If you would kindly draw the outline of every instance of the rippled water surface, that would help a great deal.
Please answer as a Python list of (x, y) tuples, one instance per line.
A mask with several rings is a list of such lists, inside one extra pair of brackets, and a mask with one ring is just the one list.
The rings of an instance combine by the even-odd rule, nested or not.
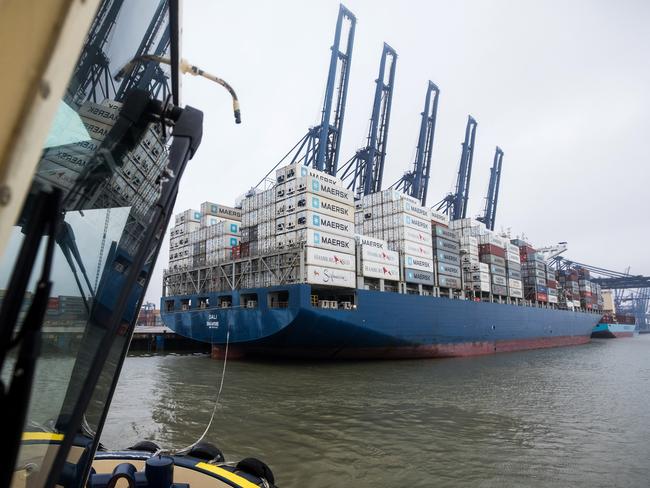
[[(650, 335), (627, 339), (599, 340), (583, 346), (459, 359), (337, 363), (229, 362), (218, 415), (208, 436), (232, 460), (254, 455), (271, 465), (280, 487), (498, 486), (650, 487)], [(130, 356), (126, 361), (101, 442), (110, 448), (122, 448), (144, 438), (166, 447), (179, 448), (192, 443), (204, 430), (211, 413), (221, 374), (222, 363), (203, 355)]]

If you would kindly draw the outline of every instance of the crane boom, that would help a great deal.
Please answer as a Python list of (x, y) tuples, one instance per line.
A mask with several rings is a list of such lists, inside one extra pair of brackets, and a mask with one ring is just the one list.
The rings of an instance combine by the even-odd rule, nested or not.
[(457, 220), (462, 218), (466, 218), (469, 192), (471, 177), (473, 157), (477, 123), (475, 119), (470, 115), (467, 122), (464, 141), (462, 144), (462, 150), (456, 186), (455, 193), (448, 195), (435, 206), (436, 210), (441, 211), (448, 215), (451, 220)]
[[(356, 22), (356, 16), (341, 3), (336, 24), (334, 40), (332, 47), (325, 94), (320, 124), (310, 128), (307, 132), (270, 170), (254, 188), (270, 181), (269, 176), (287, 159), (289, 164), (303, 164), (325, 172), (333, 176), (337, 175), (341, 137), (344, 118)], [(347, 31), (343, 31), (347, 23)], [(333, 96), (337, 94), (335, 102)], [(342, 45), (345, 50), (341, 51)]]
[(422, 206), (426, 205), (428, 186), (430, 175), (432, 153), (435, 131), (438, 102), (440, 92), (438, 87), (431, 81), (429, 80), (426, 93), (424, 109), (421, 115), (421, 122), (413, 171), (407, 171), (392, 187), (420, 200)]
[(387, 143), (394, 82), (397, 57), (396, 51), (384, 42), (380, 63), (374, 98), (369, 130), (366, 146), (358, 150), (352, 158), (346, 162), (339, 171), (342, 179), (348, 182), (348, 188), (352, 189), (357, 195), (367, 195), (381, 190)]
[(482, 221), (489, 230), (494, 230), (499, 191), (500, 187), (500, 181), (502, 169), (503, 152), (497, 145), (493, 165), (490, 171), (490, 177), (484, 212), (477, 220)]

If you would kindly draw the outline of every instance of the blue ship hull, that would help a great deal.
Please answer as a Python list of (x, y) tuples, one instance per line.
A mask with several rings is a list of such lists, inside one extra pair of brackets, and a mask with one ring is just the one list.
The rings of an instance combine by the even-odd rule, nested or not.
[[(232, 308), (195, 308), (199, 295), (162, 298), (162, 321), (177, 333), (201, 341), (212, 343), (214, 352), (219, 353), (228, 341), (230, 355), (264, 355), (313, 358), (398, 358), (463, 356), (586, 343), (600, 318), (597, 314), (503, 304), (364, 290), (356, 290), (356, 306), (353, 310), (327, 309), (311, 306), (311, 286), (304, 284), (203, 294), (213, 304), (225, 295), (232, 299)], [(283, 308), (270, 308), (267, 294), (288, 291), (288, 300)], [(257, 294), (257, 308), (238, 307), (241, 294)], [(190, 299), (190, 309), (180, 309)]]
[[(586, 343), (600, 318), (597, 314), (425, 296), (363, 290), (356, 290), (356, 306), (353, 310), (327, 309), (312, 306), (310, 285), (297, 284), (279, 287), (263, 288), (200, 295), (215, 304), (223, 294), (232, 297), (233, 308), (192, 308), (200, 296), (180, 296), (162, 298), (162, 321), (175, 332), (199, 341), (213, 343), (217, 352), (228, 342), (231, 353), (239, 355), (265, 355), (316, 358), (391, 358), (463, 356)], [(281, 308), (268, 307), (268, 292), (289, 291), (288, 302)], [(257, 294), (258, 309), (237, 307), (239, 295)], [(190, 301), (190, 310), (181, 310), (183, 301)]]

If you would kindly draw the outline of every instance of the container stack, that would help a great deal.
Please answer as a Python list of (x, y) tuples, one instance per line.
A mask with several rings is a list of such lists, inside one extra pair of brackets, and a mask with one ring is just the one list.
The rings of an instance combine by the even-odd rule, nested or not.
[(358, 211), (355, 216), (356, 232), (363, 235), (387, 241), (388, 248), (401, 254), (402, 278), (407, 284), (434, 286), (435, 280), (433, 257), (430, 212), (428, 208), (420, 206), (418, 200), (394, 190), (386, 190), (362, 197), (358, 205)]
[(280, 169), (276, 175), (278, 183), (276, 187), (277, 241), (279, 249), (290, 249), (299, 245), (304, 245), (305, 259), (305, 273), (303, 280), (307, 283), (345, 287), (356, 287), (356, 253), (354, 237), (354, 198), (352, 192), (345, 188), (340, 180), (328, 174), (303, 165), (291, 165)]
[(547, 272), (547, 277), (548, 303), (554, 305), (558, 305), (559, 302), (558, 297), (558, 284), (555, 270), (551, 267), (547, 265), (546, 274)]
[(578, 272), (572, 269), (567, 270), (562, 270), (558, 271), (558, 304), (563, 308), (572, 310), (573, 309), (580, 308), (580, 296)]
[(578, 279), (578, 283), (580, 302), (580, 307), (587, 310), (598, 310), (602, 309), (603, 301), (600, 286), (596, 283), (592, 282), (589, 270), (582, 268), (577, 269)]
[(506, 270), (508, 281), (508, 293), (511, 298), (519, 299), (523, 299), (523, 287), (521, 269), (521, 258), (519, 249), (514, 243), (506, 243), (505, 255), (506, 257)]
[(197, 210), (189, 209), (175, 216), (175, 223), (170, 232), (169, 270), (181, 270), (189, 268), (193, 266), (193, 249), (190, 242), (190, 237), (194, 232), (199, 230), (201, 225), (201, 213)]
[(454, 230), (459, 237), (460, 251), (460, 260), (463, 276), (463, 286), (465, 290), (477, 294), (490, 293), (491, 289), (491, 282), (488, 265), (480, 262), (479, 253), (478, 236), (487, 231), (482, 223), (476, 220), (467, 218), (449, 222), (450, 229)]
[(241, 238), (241, 245), (239, 251), (240, 257), (252, 257), (267, 253), (275, 248), (276, 240), (276, 227), (277, 223), (276, 214), (276, 196), (274, 188), (250, 194), (242, 201)]
[(458, 290), (462, 289), (461, 272), (460, 259), (461, 261), (461, 243), (456, 231), (450, 228), (442, 222), (432, 219), (432, 244), (436, 275), (436, 282), (439, 287), (443, 289)]
[(492, 233), (487, 233), (479, 236), (479, 258), (481, 262), (487, 264), (489, 268), (491, 281), (491, 291), (493, 295), (503, 297), (508, 297), (508, 281), (506, 267), (506, 241)]
[(397, 291), (397, 284), (400, 278), (399, 259), (399, 254), (395, 251), (389, 250), (387, 241), (358, 234), (355, 237), (357, 245), (358, 273), (363, 280), (359, 280), (364, 289), (378, 289), (383, 291), (388, 287), (393, 291)]
[(519, 246), (521, 261), (521, 271), (524, 288), (524, 298), (535, 302), (548, 303), (547, 272), (543, 256), (535, 251), (528, 243), (520, 240), (516, 240), (512, 242)]

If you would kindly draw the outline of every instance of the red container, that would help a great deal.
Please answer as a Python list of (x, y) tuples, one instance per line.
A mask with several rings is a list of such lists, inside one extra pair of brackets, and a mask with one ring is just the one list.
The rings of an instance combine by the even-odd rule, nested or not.
[(250, 243), (246, 242), (240, 244), (240, 256), (243, 257), (249, 257), (250, 253)]
[(592, 293), (589, 291), (580, 291), (580, 296), (583, 298), (590, 298), (592, 297)]
[(60, 306), (60, 302), (58, 297), (51, 297), (48, 299), (47, 308), (49, 310), (58, 310)]
[(546, 293), (537, 293), (536, 296), (536, 300), (542, 302), (546, 302), (548, 301), (548, 297)]
[(241, 245), (237, 245), (232, 247), (231, 255), (232, 259), (239, 259), (241, 256)]
[(499, 247), (491, 244), (480, 244), (479, 247), (479, 255), (484, 254), (489, 254), (497, 256), (505, 259), (505, 249)]
[(557, 289), (557, 281), (553, 280), (547, 280), (547, 286), (548, 288)]

